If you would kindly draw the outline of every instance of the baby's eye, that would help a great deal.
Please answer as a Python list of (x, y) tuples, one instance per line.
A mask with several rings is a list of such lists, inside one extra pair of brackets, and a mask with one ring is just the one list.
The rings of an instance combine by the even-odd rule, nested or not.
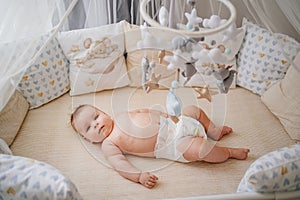
[(86, 130), (86, 132), (88, 132), (91, 126), (88, 126)]
[(99, 116), (100, 115), (96, 115), (94, 118), (95, 121)]

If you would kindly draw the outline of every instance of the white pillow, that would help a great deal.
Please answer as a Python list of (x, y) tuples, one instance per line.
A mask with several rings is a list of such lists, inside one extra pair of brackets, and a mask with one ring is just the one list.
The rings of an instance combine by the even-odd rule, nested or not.
[(76, 95), (121, 87), (129, 84), (129, 80), (126, 69), (125, 59), (123, 55), (125, 49), (124, 44), (124, 30), (123, 25), (124, 21), (115, 24), (111, 24), (94, 28), (74, 30), (58, 34), (58, 39), (62, 47), (65, 54), (70, 62), (70, 95)]
[(1, 167), (0, 176), (0, 199), (50, 199), (54, 200), (63, 199), (82, 199), (75, 185), (64, 175), (60, 171), (46, 163), (31, 159), (23, 157), (1, 154), (0, 155), (0, 163)]
[(289, 68), (284, 78), (280, 81), (276, 83), (264, 93), (261, 97), (262, 102), (267, 106), (274, 115), (278, 117), (280, 121), (291, 138), (300, 141), (300, 86), (299, 82), (300, 78), (300, 51), (296, 57), (293, 63)]
[(0, 113), (0, 138), (4, 140), (9, 147), (13, 142), (18, 133), (19, 130), (28, 112), (29, 106), (29, 105), (25, 98), (24, 98), (20, 92), (16, 91), (14, 93)]
[(256, 160), (247, 170), (245, 174), (238, 187), (237, 192), (276, 192), (291, 191), (300, 190), (300, 144), (296, 144), (291, 146), (278, 149), (263, 156)]
[[(262, 94), (275, 83), (279, 80), (283, 78), (290, 64), (288, 60), (293, 60), (300, 48), (300, 44), (292, 38), (286, 35), (271, 32), (256, 25), (244, 19), (243, 22), (243, 26), (246, 30), (245, 38), (239, 53), (237, 62), (238, 68), (237, 84), (255, 93), (260, 95)], [(287, 58), (284, 53), (288, 56)]]
[[(47, 45), (43, 51), (35, 61), (33, 65), (27, 68), (25, 73), (22, 79), (18, 85), (17, 90), (21, 92), (25, 98), (29, 103), (30, 109), (38, 107), (56, 98), (69, 91), (69, 63), (62, 50), (56, 38), (53, 38)], [(47, 37), (42, 36), (39, 40), (42, 44)]]

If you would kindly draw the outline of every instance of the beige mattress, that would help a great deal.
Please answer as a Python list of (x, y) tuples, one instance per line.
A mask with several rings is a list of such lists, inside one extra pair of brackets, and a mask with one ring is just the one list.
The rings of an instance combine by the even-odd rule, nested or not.
[(119, 112), (136, 108), (150, 108), (164, 110), (167, 90), (155, 90), (147, 94), (141, 89), (127, 87), (110, 91), (104, 91), (93, 94), (71, 97), (67, 94), (37, 109), (30, 110), (11, 148), (15, 155), (24, 156), (47, 162), (60, 170), (70, 178), (77, 186), (84, 199), (154, 199), (197, 196), (202, 195), (230, 193), (235, 192), (242, 177), (249, 166), (254, 160), (265, 154), (278, 148), (294, 143), (289, 137), (277, 118), (269, 111), (261, 101), (259, 96), (239, 87), (230, 91), (227, 96), (214, 96), (212, 104), (204, 99), (197, 99), (194, 90), (190, 88), (178, 89), (177, 93), (181, 100), (183, 105), (196, 104), (203, 108), (217, 124), (225, 123), (233, 128), (234, 132), (229, 136), (224, 137), (218, 144), (223, 146), (240, 147), (250, 148), (249, 158), (245, 161), (231, 160), (221, 164), (211, 164), (200, 162), (186, 164), (157, 159), (128, 156), (128, 159), (141, 169), (153, 171), (159, 178), (159, 184), (151, 190), (122, 178), (106, 163), (102, 156), (100, 146), (89, 144), (81, 139), (72, 129), (69, 122), (70, 114), (75, 107), (81, 104), (93, 104), (113, 116)]

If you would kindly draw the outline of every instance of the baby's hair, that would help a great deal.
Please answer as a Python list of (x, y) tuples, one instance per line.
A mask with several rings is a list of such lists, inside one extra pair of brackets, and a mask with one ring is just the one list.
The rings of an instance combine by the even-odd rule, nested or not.
[(73, 112), (70, 117), (70, 120), (72, 128), (77, 132), (78, 132), (78, 131), (74, 125), (74, 119), (78, 113), (79, 113), (82, 108), (88, 106), (92, 106), (87, 104), (83, 104), (79, 106), (73, 111)]

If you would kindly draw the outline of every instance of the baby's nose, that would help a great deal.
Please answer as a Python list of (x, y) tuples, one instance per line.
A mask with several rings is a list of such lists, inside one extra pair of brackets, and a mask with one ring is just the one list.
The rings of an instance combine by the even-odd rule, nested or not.
[(99, 122), (95, 121), (94, 124), (94, 128), (96, 128), (99, 124)]

